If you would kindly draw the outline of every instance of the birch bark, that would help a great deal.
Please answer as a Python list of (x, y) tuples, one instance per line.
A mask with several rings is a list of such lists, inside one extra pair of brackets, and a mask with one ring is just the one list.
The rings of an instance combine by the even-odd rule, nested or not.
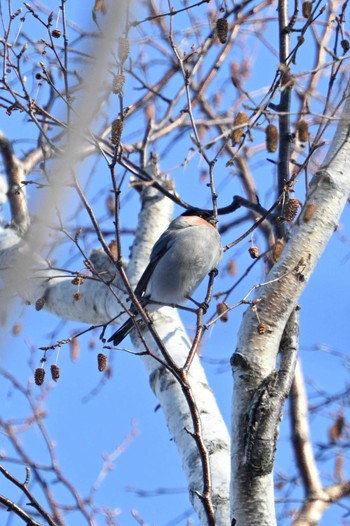
[(272, 472), (258, 475), (252, 471), (246, 456), (246, 444), (249, 432), (247, 424), (255, 394), (264, 384), (277, 367), (276, 362), (282, 336), (289, 318), (296, 306), (300, 296), (337, 225), (350, 191), (350, 99), (347, 99), (334, 137), (322, 165), (311, 181), (304, 207), (290, 234), (281, 258), (272, 268), (266, 279), (266, 285), (259, 289), (256, 297), (259, 301), (257, 307), (260, 320), (267, 326), (265, 334), (259, 334), (257, 328), (258, 324), (256, 314), (250, 308), (245, 312), (240, 329), (237, 348), (231, 360), (234, 380), (232, 407), (232, 483), (231, 487), (232, 503), (232, 516), (240, 526), (269, 525), (275, 524), (275, 520)]

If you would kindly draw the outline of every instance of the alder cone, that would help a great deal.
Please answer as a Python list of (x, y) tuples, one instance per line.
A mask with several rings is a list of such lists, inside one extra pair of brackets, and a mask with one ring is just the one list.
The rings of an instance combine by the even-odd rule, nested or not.
[(284, 209), (284, 215), (285, 219), (289, 222), (293, 222), (298, 212), (299, 206), (299, 200), (294, 198), (290, 198), (286, 203)]
[(233, 125), (236, 126), (241, 126), (237, 129), (236, 129), (231, 132), (231, 136), (232, 142), (234, 145), (239, 143), (241, 140), (243, 136), (244, 130), (244, 125), (248, 124), (248, 117), (246, 113), (244, 112), (238, 112), (234, 119)]
[(302, 5), (302, 11), (303, 17), (307, 19), (308, 18), (310, 17), (312, 10), (312, 2), (308, 1), (304, 1)]
[(218, 37), (220, 43), (225, 44), (227, 40), (228, 28), (228, 23), (226, 18), (221, 18), (216, 21), (216, 29)]
[(116, 240), (114, 239), (109, 243), (108, 247), (114, 260), (117, 261), (118, 257), (118, 245)]
[(56, 29), (54, 29), (51, 34), (52, 34), (52, 37), (57, 39), (60, 38), (61, 34), (62, 34), (60, 30)]
[(220, 316), (220, 320), (223, 322), (227, 322), (228, 320), (228, 306), (226, 302), (222, 302), (216, 305), (217, 314)]
[(276, 126), (272, 124), (270, 124), (266, 127), (265, 131), (266, 141), (266, 148), (269, 153), (273, 153), (276, 152), (278, 145), (278, 141), (279, 135), (278, 130)]
[(81, 276), (77, 276), (73, 278), (71, 282), (73, 285), (77, 285), (78, 286), (84, 283), (84, 278)]
[(34, 376), (35, 384), (39, 386), (40, 386), (43, 384), (45, 376), (45, 371), (44, 369), (40, 367), (35, 370)]
[(251, 246), (248, 251), (252, 259), (255, 259), (259, 257), (259, 248), (256, 246)]
[(57, 382), (60, 376), (60, 370), (58, 365), (57, 364), (53, 364), (50, 369), (51, 373), (52, 381), (53, 379), (56, 383)]
[(123, 129), (123, 122), (119, 117), (112, 122), (111, 136), (111, 140), (112, 144), (117, 145), (119, 145)]
[(262, 335), (266, 333), (267, 329), (267, 325), (265, 323), (261, 322), (260, 322), (257, 327), (257, 331), (259, 335)]
[(341, 46), (345, 54), (350, 49), (350, 45), (349, 40), (345, 39), (344, 38), (341, 42)]
[(331, 443), (333, 443), (340, 439), (343, 435), (346, 424), (345, 419), (343, 414), (338, 414), (335, 420), (335, 421), (329, 430), (329, 439)]
[(98, 361), (98, 369), (101, 373), (102, 372), (106, 369), (107, 362), (107, 358), (105, 354), (101, 353), (99, 353), (97, 357)]
[(309, 133), (308, 124), (305, 120), (301, 119), (303, 120), (298, 121), (296, 125), (297, 132), (297, 136), (300, 142), (306, 142), (308, 141)]

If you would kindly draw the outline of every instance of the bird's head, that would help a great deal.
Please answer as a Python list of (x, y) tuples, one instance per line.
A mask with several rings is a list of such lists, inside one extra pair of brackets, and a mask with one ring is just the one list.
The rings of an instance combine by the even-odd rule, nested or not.
[(194, 224), (199, 221), (199, 223), (204, 223), (200, 220), (204, 220), (211, 225), (216, 228), (218, 221), (213, 215), (212, 211), (202, 210), (203, 209), (191, 208), (193, 209), (186, 210), (181, 216), (189, 219), (187, 220)]

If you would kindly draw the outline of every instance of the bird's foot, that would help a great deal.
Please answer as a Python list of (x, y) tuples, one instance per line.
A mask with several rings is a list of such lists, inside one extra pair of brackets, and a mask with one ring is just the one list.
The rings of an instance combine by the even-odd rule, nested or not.
[(192, 298), (191, 297), (187, 298), (194, 303), (198, 308), (203, 310), (204, 314), (208, 311), (209, 308), (209, 304), (208, 303), (204, 301), (205, 302), (198, 302)]

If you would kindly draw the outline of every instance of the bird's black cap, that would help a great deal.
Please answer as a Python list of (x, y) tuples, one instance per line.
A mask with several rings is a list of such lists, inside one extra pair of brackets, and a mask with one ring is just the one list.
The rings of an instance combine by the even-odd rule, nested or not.
[(213, 211), (204, 210), (202, 209), (192, 208), (185, 211), (185, 212), (180, 215), (185, 216), (192, 216), (194, 215), (202, 218), (208, 221), (215, 221), (217, 222), (216, 218), (213, 215)]

